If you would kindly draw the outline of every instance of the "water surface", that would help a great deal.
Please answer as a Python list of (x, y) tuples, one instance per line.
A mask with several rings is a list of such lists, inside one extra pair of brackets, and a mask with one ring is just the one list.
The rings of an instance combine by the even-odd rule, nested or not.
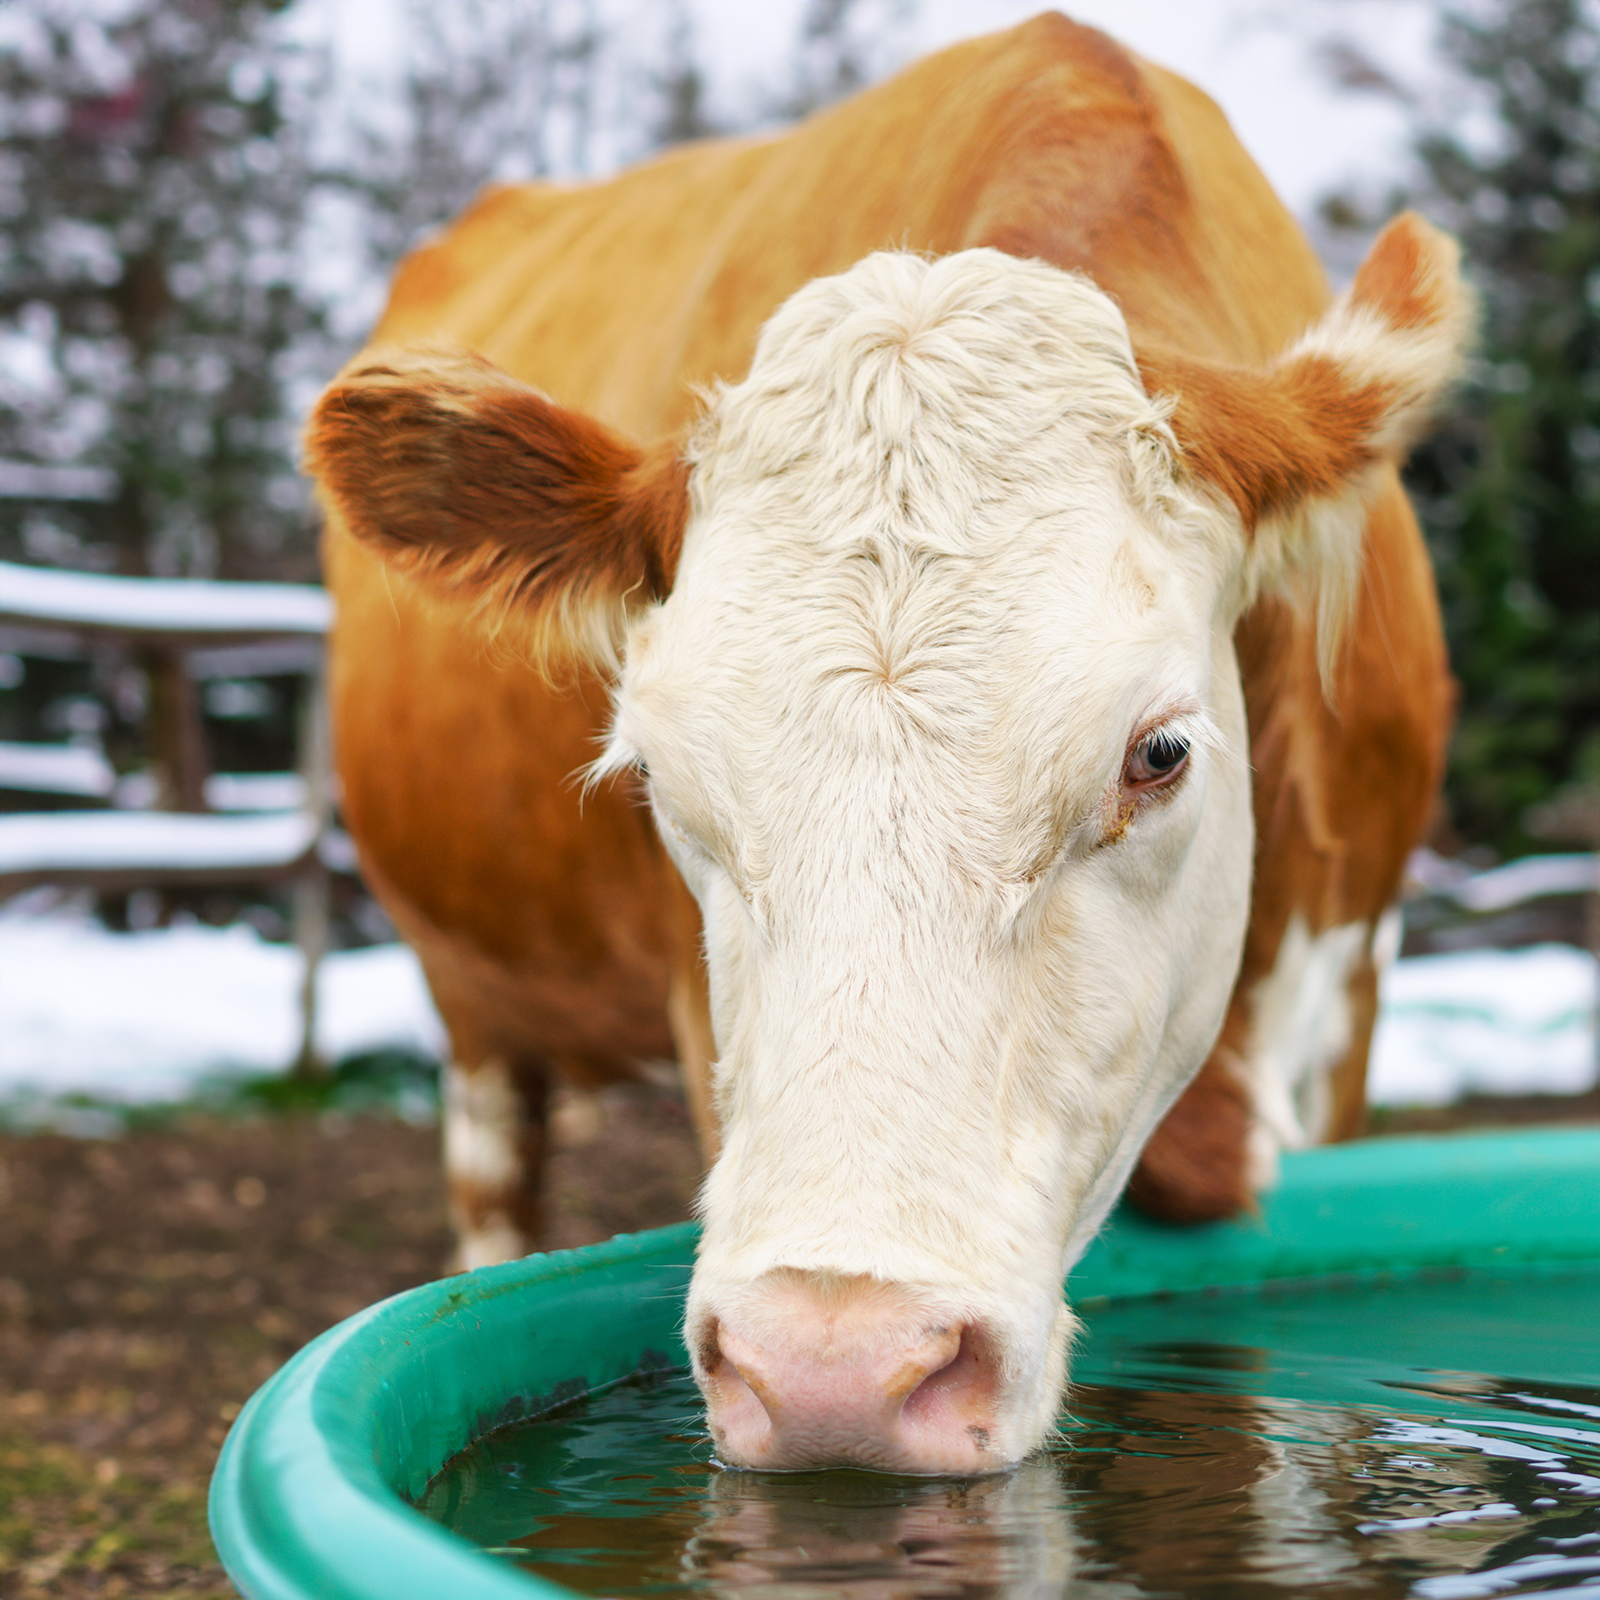
[(679, 1375), (626, 1387), (479, 1441), (431, 1484), (421, 1509), (504, 1560), (591, 1596), (722, 1595), (764, 1600), (1070, 1595), (1095, 1600), (1172, 1596), (1242, 1599), (1313, 1595), (1473, 1600), (1541, 1594), (1600, 1600), (1600, 1275), (1479, 1274), (1450, 1281), (1183, 1297), (1090, 1309), (1059, 1443), (1011, 1474), (985, 1479), (917, 1479), (846, 1471), (769, 1476), (716, 1468), (691, 1380)]

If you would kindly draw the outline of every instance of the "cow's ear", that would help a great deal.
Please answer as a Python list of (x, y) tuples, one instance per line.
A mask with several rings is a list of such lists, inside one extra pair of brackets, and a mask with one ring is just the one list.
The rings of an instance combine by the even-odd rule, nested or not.
[(1473, 321), (1473, 299), (1461, 279), (1456, 243), (1414, 213), (1404, 213), (1383, 229), (1349, 288), (1324, 317), (1274, 362), (1263, 368), (1229, 367), (1186, 358), (1157, 348), (1139, 350), (1137, 357), (1147, 393), (1173, 396), (1171, 424), (1182, 451), (1184, 470), (1232, 503), (1248, 538), (1244, 598), (1297, 572), (1308, 574), (1318, 590), (1325, 642), (1353, 597), (1365, 508), (1381, 465), (1402, 460), (1463, 364)]
[(687, 513), (687, 469), (675, 444), (638, 448), (593, 419), (560, 406), (481, 359), (458, 350), (392, 349), (367, 352), (346, 369), (320, 399), (307, 430), (306, 464), (352, 533), (436, 591), (452, 593), (474, 604), (490, 626), (518, 622), (543, 662), (573, 657), (612, 669), (628, 612), (668, 593), (674, 577)]

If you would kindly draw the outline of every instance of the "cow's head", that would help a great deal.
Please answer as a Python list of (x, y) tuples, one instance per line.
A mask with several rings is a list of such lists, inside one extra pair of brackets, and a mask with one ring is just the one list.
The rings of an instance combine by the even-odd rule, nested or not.
[(353, 532), (440, 586), (533, 620), (546, 648), (615, 666), (615, 723), (602, 768), (644, 773), (662, 836), (703, 910), (724, 1147), (703, 1191), (704, 1237), (689, 1303), (688, 1340), (723, 1459), (772, 1468), (844, 1463), (913, 1471), (981, 1471), (1017, 1462), (1044, 1437), (1061, 1397), (1072, 1325), (1060, 1283), (1114, 1204), (1144, 1140), (1213, 1044), (1235, 976), (1249, 900), (1252, 847), (1246, 732), (1231, 634), (1241, 610), (1263, 586), (1292, 584), (1322, 596), (1330, 634), (1357, 573), (1366, 486), (1404, 447), (1455, 368), (1467, 315), (1452, 246), (1415, 217), (1387, 230), (1344, 299), (1271, 367), (1233, 370), (1133, 348), (1117, 305), (1085, 278), (981, 249), (936, 260), (885, 253), (797, 292), (766, 325), (748, 378), (717, 393), (688, 451), (642, 452), (473, 358), (422, 352), (364, 356), (323, 399), (311, 435), (312, 465)]

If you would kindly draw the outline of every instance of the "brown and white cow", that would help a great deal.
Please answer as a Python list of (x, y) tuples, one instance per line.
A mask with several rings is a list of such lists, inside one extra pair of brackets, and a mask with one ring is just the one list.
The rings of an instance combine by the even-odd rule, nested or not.
[(695, 145), (601, 185), (496, 190), (403, 267), (375, 342), (328, 391), (308, 445), (329, 511), (328, 576), (339, 605), (332, 671), (345, 810), (369, 876), (422, 960), (451, 1036), (445, 1150), (468, 1264), (516, 1253), (530, 1239), (547, 1085), (608, 1080), (675, 1052), (710, 1156), (687, 1333), (721, 1457), (743, 1464), (975, 1472), (1017, 1462), (1041, 1441), (1060, 1402), (1072, 1325), (1059, 1285), (1126, 1185), (1158, 1215), (1212, 1218), (1247, 1204), (1283, 1146), (1355, 1131), (1389, 906), (1437, 785), (1449, 695), (1431, 574), (1393, 468), (1455, 369), (1468, 315), (1451, 244), (1414, 216), (1393, 222), (1335, 304), (1305, 241), (1204, 95), (1092, 31), (1053, 15), (949, 51), (777, 138)]

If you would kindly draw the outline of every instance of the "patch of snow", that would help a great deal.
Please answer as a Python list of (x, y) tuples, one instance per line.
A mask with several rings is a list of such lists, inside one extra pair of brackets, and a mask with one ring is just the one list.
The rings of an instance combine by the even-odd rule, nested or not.
[(126, 773), (117, 779), (112, 796), (112, 803), (115, 809), (137, 811), (155, 809), (162, 797), (162, 784), (154, 771), (142, 769)]
[[(0, 912), (0, 1101), (21, 1094), (83, 1094), (130, 1103), (182, 1099), (206, 1076), (282, 1071), (298, 1046), (300, 961), (294, 948), (265, 942), (252, 929), (185, 927), (135, 934), (110, 934), (85, 915)], [(1570, 946), (1550, 945), (1514, 952), (1476, 951), (1402, 959), (1385, 975), (1368, 1097), (1384, 1105), (1448, 1104), (1469, 1093), (1577, 1093), (1596, 1082), (1596, 962)], [(442, 1054), (446, 1041), (413, 952), (399, 944), (330, 955), (319, 970), (318, 1049), (330, 1060), (390, 1047)]]
[(1455, 898), (1464, 909), (1481, 913), (1501, 910), (1539, 897), (1600, 891), (1600, 856), (1592, 853), (1534, 855), (1476, 874), (1455, 891)]
[(95, 575), (0, 562), (0, 616), (11, 622), (56, 623), (86, 627), (184, 635), (283, 634), (325, 635), (332, 620), (332, 600), (323, 589), (307, 585), (134, 578)]
[[(121, 781), (101, 750), (89, 745), (0, 742), (0, 789), (76, 797), (110, 799), (115, 795), (119, 808), (142, 809), (152, 801), (157, 784), (147, 773), (127, 774)], [(290, 811), (304, 807), (306, 796), (305, 780), (294, 772), (270, 773), (213, 773), (205, 779), (204, 798), (210, 810), (224, 812)]]
[[(230, 1073), (253, 1075), (284, 1070), (299, 1049), (301, 960), (295, 948), (266, 942), (248, 927), (181, 927), (128, 935), (111, 934), (86, 917), (0, 914), (0, 1100), (28, 1094), (82, 1094), (130, 1104), (182, 1100), (205, 1078)], [(438, 1054), (445, 1048), (443, 1031), (412, 951), (393, 945), (329, 955), (319, 969), (316, 1047), (329, 1061), (388, 1047)]]
[(1379, 1016), (1369, 1071), (1368, 1100), (1383, 1105), (1448, 1105), (1468, 1094), (1571, 1094), (1584, 1092), (1597, 1083), (1597, 965), (1594, 957), (1569, 945), (1548, 944), (1515, 951), (1480, 950), (1421, 956), (1396, 962), (1381, 979)]
[(220, 816), (146, 812), (27, 813), (0, 817), (0, 875), (61, 871), (254, 869), (287, 865), (301, 858), (311, 847), (317, 831), (317, 819), (302, 811), (239, 816)]
[(0, 742), (0, 788), (12, 790), (94, 798), (109, 798), (116, 783), (116, 773), (101, 751), (91, 746), (6, 742)]
[(354, 842), (349, 835), (340, 828), (330, 827), (322, 835), (318, 844), (318, 857), (330, 871), (359, 875), (359, 861)]
[(299, 809), (305, 805), (306, 787), (304, 778), (293, 772), (276, 773), (213, 773), (205, 779), (204, 800), (216, 812), (255, 812)]

